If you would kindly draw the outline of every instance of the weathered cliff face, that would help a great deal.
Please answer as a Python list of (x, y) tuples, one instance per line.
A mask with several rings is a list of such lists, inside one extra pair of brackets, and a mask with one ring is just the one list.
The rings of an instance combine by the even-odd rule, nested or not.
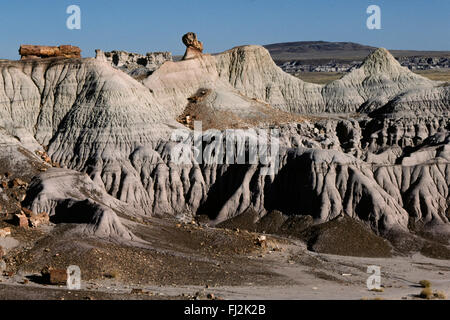
[(119, 240), (130, 240), (139, 241), (140, 239), (133, 235), (124, 225), (119, 215), (123, 218), (129, 218), (139, 214), (143, 214), (142, 210), (131, 210), (127, 204), (120, 201), (107, 194), (102, 186), (97, 186), (87, 175), (72, 170), (51, 168), (35, 177), (31, 183), (26, 198), (23, 203), (34, 212), (48, 212), (52, 221), (56, 223), (74, 223), (82, 225), (79, 229), (80, 232), (102, 238), (106, 238)]
[(235, 48), (212, 57), (204, 55), (196, 59), (165, 65), (144, 81), (145, 85), (154, 91), (157, 99), (162, 99), (162, 103), (172, 105), (178, 114), (185, 105), (186, 96), (191, 96), (200, 88), (225, 88), (230, 91), (229, 85), (246, 97), (257, 99), (265, 102), (277, 109), (285, 111), (303, 114), (315, 114), (327, 112), (338, 113), (368, 112), (373, 111), (399, 96), (408, 92), (422, 91), (424, 96), (418, 97), (418, 101), (432, 99), (429, 95), (433, 92), (437, 95), (434, 99), (439, 103), (445, 104), (446, 98), (440, 95), (439, 83), (414, 74), (406, 68), (402, 67), (388, 51), (381, 48), (372, 53), (359, 67), (343, 77), (326, 85), (320, 85), (308, 83), (283, 72), (272, 60), (267, 50), (259, 46), (245, 46)]
[[(47, 147), (52, 159), (65, 167), (89, 172), (92, 178), (101, 184), (111, 194), (118, 198), (128, 200), (130, 204), (145, 208), (148, 213), (147, 202), (149, 197), (140, 182), (140, 178), (130, 161), (130, 156), (144, 146), (152, 147), (157, 145), (160, 138), (168, 139), (171, 131), (180, 125), (165, 113), (163, 107), (156, 102), (147, 88), (122, 72), (114, 69), (109, 64), (90, 59), (81, 61), (63, 60), (47, 60), (39, 62), (8, 62), (2, 65), (0, 99), (1, 126), (5, 128), (7, 134), (16, 135), (17, 130), (23, 130), (39, 143)], [(31, 145), (31, 152), (35, 152), (35, 147)]]
[(277, 67), (266, 50), (258, 46), (246, 46), (233, 49), (216, 56), (219, 76), (247, 96), (255, 97), (283, 110), (299, 113), (311, 113), (315, 114), (326, 112), (338, 113), (366, 112), (374, 110), (384, 105), (391, 99), (408, 90), (431, 90), (439, 84), (417, 75), (400, 65), (388, 51), (381, 48), (372, 53), (360, 66), (340, 79), (325, 85), (310, 84), (287, 74)]
[(305, 82), (299, 79), (284, 73), (272, 60), (267, 50), (259, 46), (245, 46), (235, 48), (215, 56), (218, 72), (221, 79), (229, 83), (243, 94), (249, 97), (259, 99), (265, 101), (274, 107), (285, 111), (303, 113), (314, 113), (323, 112), (325, 107), (324, 101), (321, 94), (322, 86)]
[[(39, 62), (1, 62), (0, 67), (0, 124), (10, 136), (21, 130), (47, 148), (52, 160), (68, 168), (87, 173), (92, 181), (110, 195), (147, 215), (173, 215), (182, 219), (205, 213), (216, 223), (237, 215), (252, 207), (262, 216), (275, 209), (287, 214), (311, 215), (317, 222), (323, 222), (344, 214), (364, 221), (376, 231), (405, 230), (414, 223), (432, 228), (449, 226), (449, 188), (450, 183), (448, 117), (450, 103), (448, 87), (412, 74), (393, 60), (383, 48), (368, 57), (361, 67), (342, 78), (325, 86), (306, 83), (283, 72), (274, 64), (266, 50), (256, 45), (236, 48), (215, 56), (206, 55), (179, 62), (167, 62), (141, 83), (104, 62), (93, 59), (73, 60), (43, 60)], [(261, 175), (262, 164), (244, 164), (196, 163), (193, 158), (180, 165), (171, 158), (178, 143), (169, 139), (174, 129), (185, 128), (186, 138), (194, 133), (174, 120), (187, 110), (188, 102), (200, 89), (209, 93), (197, 107), (208, 108), (215, 114), (227, 115), (245, 126), (262, 127), (272, 124), (266, 115), (292, 112), (293, 116), (275, 124), (280, 131), (280, 169), (268, 175)], [(42, 197), (30, 198), (30, 206), (49, 207)], [(345, 119), (332, 113), (353, 113), (359, 110), (363, 115)], [(310, 121), (295, 118), (298, 114), (316, 114)], [(210, 148), (214, 142), (206, 140), (202, 149)], [(243, 139), (246, 133), (238, 132), (238, 136)]]

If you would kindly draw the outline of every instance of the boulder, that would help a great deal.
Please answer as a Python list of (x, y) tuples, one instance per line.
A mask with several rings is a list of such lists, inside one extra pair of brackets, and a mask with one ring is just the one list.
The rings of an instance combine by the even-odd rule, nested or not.
[(3, 238), (7, 236), (11, 235), (11, 229), (8, 227), (0, 229), (0, 238)]
[(22, 228), (28, 228), (29, 224), (29, 222), (27, 217), (25, 214), (19, 213), (21, 214), (15, 214), (14, 217), (14, 221), (15, 225), (16, 225)]
[(56, 269), (52, 267), (44, 267), (41, 273), (42, 276), (45, 281), (46, 282), (53, 285), (65, 285), (67, 282), (67, 270), (63, 269)]
[(29, 218), (29, 223), (31, 227), (35, 228), (41, 225), (45, 225), (49, 223), (49, 214), (45, 212), (41, 212), (40, 214), (32, 214)]
[(202, 56), (203, 49), (203, 45), (202, 42), (198, 41), (197, 36), (194, 32), (189, 32), (182, 36), (182, 42), (187, 46), (186, 51), (182, 59), (182, 60), (186, 60), (196, 58)]

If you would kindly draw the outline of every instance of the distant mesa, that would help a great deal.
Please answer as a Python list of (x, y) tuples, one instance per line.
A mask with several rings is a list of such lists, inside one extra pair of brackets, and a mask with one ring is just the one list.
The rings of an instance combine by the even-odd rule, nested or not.
[(182, 36), (182, 42), (187, 46), (186, 51), (182, 59), (182, 60), (186, 60), (196, 58), (202, 56), (203, 50), (203, 44), (197, 39), (197, 35), (193, 32), (189, 32)]
[(23, 59), (44, 58), (56, 57), (73, 58), (81, 58), (81, 49), (78, 47), (69, 45), (51, 46), (29, 45), (21, 45), (19, 51), (22, 61)]

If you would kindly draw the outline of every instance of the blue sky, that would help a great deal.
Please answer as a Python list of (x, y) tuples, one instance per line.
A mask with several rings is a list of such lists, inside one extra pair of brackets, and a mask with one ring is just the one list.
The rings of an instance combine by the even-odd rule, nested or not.
[[(169, 51), (180, 55), (185, 51), (180, 39), (185, 32), (192, 31), (197, 33), (207, 52), (218, 52), (242, 44), (266, 44), (279, 42), (315, 40), (336, 41), (349, 41), (392, 49), (450, 50), (450, 0), (392, 0), (384, 1), (370, 0), (216, 0), (131, 0), (127, 1), (117, 0), (0, 0), (0, 58), (17, 59), (19, 44), (37, 44), (50, 45), (69, 44), (81, 46), (83, 56), (93, 56), (96, 48), (107, 51), (116, 49), (144, 53), (150, 51)], [(368, 30), (366, 26), (366, 9), (371, 3), (381, 7), (381, 30)], [(70, 30), (66, 28), (67, 13), (66, 9), (71, 3), (81, 7), (81, 30)]]

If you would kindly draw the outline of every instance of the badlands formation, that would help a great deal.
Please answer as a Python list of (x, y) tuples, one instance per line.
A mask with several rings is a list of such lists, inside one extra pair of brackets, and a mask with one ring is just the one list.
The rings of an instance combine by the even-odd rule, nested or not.
[[(339, 79), (326, 85), (307, 83), (284, 72), (276, 66), (266, 49), (257, 45), (240, 46), (216, 55), (203, 54), (203, 45), (192, 32), (182, 38), (188, 49), (182, 61), (174, 62), (168, 57), (152, 66), (148, 76), (135, 78), (116, 66), (99, 50), (96, 58), (39, 58), (0, 62), (0, 158), (5, 181), (20, 178), (28, 186), (15, 198), (4, 184), (0, 198), (3, 215), (14, 215), (22, 210), (31, 211), (31, 216), (44, 212), (49, 213), (51, 223), (74, 223), (76, 232), (117, 242), (146, 244), (137, 234), (139, 223), (150, 217), (173, 219), (186, 222), (196, 220), (210, 226), (229, 224), (239, 228), (239, 217), (246, 217), (251, 229), (280, 233), (295, 222), (307, 221), (308, 228), (338, 221), (354, 221), (374, 235), (386, 238), (397, 248), (419, 251), (437, 242), (444, 257), (449, 257), (448, 241), (450, 233), (450, 132), (450, 83), (435, 82), (415, 74), (400, 65), (387, 50), (380, 48), (371, 53), (360, 66)], [(276, 170), (261, 174), (267, 167), (262, 164), (238, 164), (199, 162), (192, 156), (183, 163), (172, 161), (173, 151), (179, 143), (172, 138), (174, 131), (183, 132), (187, 140), (194, 139), (193, 121), (202, 121), (206, 142), (190, 145), (192, 154), (207, 150), (216, 135), (230, 129), (279, 129), (279, 156)], [(233, 134), (244, 140), (249, 131), (240, 130)], [(296, 234), (295, 228), (288, 233), (300, 237), (301, 230)], [(248, 144), (241, 152), (248, 153)]]

